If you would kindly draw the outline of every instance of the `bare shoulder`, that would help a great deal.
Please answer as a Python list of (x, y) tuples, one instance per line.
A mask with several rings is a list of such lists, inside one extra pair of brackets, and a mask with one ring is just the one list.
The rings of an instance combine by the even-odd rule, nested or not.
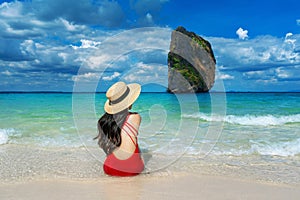
[(129, 118), (130, 122), (134, 125), (138, 127), (139, 127), (139, 126), (141, 122), (141, 117), (138, 113), (134, 113), (130, 115)]

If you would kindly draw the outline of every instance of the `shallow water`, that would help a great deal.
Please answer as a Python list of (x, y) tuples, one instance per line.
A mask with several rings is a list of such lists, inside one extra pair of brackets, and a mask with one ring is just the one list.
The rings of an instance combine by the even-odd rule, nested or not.
[[(158, 176), (175, 173), (192, 172), (206, 174), (216, 174), (251, 177), (257, 179), (295, 184), (300, 184), (300, 93), (216, 93), (180, 95), (173, 95), (165, 93), (142, 93), (138, 101), (134, 104), (133, 111), (139, 112), (142, 117), (142, 124), (140, 129), (139, 144), (148, 160), (144, 176)], [(98, 119), (103, 113), (103, 105), (105, 101), (105, 94), (74, 94), (52, 93), (24, 94), (9, 93), (0, 95), (0, 153), (1, 157), (0, 170), (0, 180), (7, 181), (41, 178), (98, 178), (103, 176), (102, 165), (105, 156), (92, 138), (97, 135), (96, 124)]]

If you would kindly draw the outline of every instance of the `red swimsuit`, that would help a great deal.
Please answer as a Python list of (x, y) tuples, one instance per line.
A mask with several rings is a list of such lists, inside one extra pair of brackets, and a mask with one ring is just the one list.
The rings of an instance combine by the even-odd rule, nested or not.
[(112, 153), (108, 155), (104, 163), (103, 168), (104, 172), (109, 175), (116, 176), (132, 176), (140, 174), (144, 169), (144, 163), (142, 159), (141, 158), (136, 135), (136, 144), (134, 141), (131, 136), (123, 127), (126, 126), (131, 132), (135, 132), (137, 136), (137, 131), (131, 124), (127, 122), (129, 115), (128, 115), (123, 125), (122, 129), (130, 138), (135, 146), (135, 150), (133, 154), (127, 159), (125, 160), (121, 160), (115, 157), (116, 156)]

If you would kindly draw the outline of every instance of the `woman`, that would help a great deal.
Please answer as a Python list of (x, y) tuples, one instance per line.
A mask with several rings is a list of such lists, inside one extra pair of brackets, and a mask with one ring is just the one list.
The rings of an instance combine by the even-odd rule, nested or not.
[(98, 143), (107, 155), (103, 167), (104, 172), (109, 175), (116, 176), (132, 176), (137, 175), (143, 171), (144, 167), (144, 163), (141, 157), (137, 139), (139, 127), (142, 119), (138, 113), (131, 113), (129, 111), (141, 92), (141, 86), (135, 83), (126, 85), (124, 82), (117, 82), (109, 88), (106, 94), (107, 100), (104, 106), (105, 113), (98, 121), (98, 136), (93, 139), (98, 139)]

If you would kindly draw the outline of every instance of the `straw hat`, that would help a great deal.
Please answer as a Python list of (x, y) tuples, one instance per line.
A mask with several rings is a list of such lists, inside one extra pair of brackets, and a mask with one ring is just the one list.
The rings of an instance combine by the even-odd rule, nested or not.
[(136, 100), (140, 94), (141, 90), (141, 86), (140, 85), (136, 83), (128, 84), (127, 85), (123, 82), (117, 82), (110, 87), (106, 93), (107, 100), (104, 106), (104, 110), (108, 113), (111, 114), (115, 114), (130, 107)]

